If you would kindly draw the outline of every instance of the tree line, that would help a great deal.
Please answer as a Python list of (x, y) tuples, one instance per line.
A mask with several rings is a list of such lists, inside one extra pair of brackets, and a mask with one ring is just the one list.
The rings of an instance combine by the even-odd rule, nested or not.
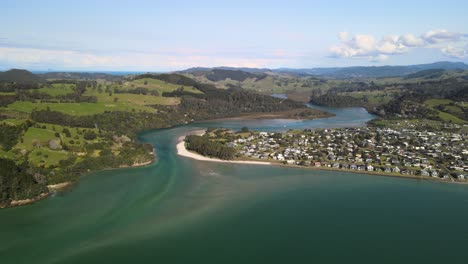
[(187, 149), (192, 150), (205, 156), (214, 157), (226, 160), (230, 160), (234, 158), (235, 153), (235, 149), (231, 147), (226, 146), (219, 142), (210, 140), (209, 138), (205, 136), (190, 135), (186, 137), (185, 141), (187, 145)]

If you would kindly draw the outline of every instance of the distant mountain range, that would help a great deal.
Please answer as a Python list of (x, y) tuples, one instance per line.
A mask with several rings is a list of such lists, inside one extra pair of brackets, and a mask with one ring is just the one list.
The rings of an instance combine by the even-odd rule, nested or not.
[[(412, 78), (422, 75), (433, 78), (444, 73), (442, 71), (451, 70), (468, 70), (468, 65), (461, 62), (434, 62), (436, 63), (402, 66), (365, 66), (303, 69), (285, 68), (272, 69), (264, 68), (255, 68), (215, 67), (211, 68), (201, 67), (190, 68), (182, 71), (177, 71), (177, 73), (189, 74), (195, 76), (203, 76), (212, 82), (216, 82), (229, 79), (241, 82), (249, 78), (256, 78), (258, 81), (270, 75), (280, 75), (284, 74), (295, 77), (306, 76), (315, 76), (325, 78), (336, 78), (340, 79), (353, 78), (407, 77)], [(32, 73), (26, 70), (18, 69), (12, 69), (4, 72), (0, 72), (0, 82), (35, 83), (39, 83), (43, 82), (47, 79), (58, 79), (87, 80), (104, 79), (110, 81), (115, 81), (120, 80), (125, 76), (120, 72), (114, 73), (94, 72), (58, 72)]]
[(76, 80), (89, 80), (102, 79), (110, 81), (116, 81), (122, 79), (122, 74), (121, 76), (120, 72), (115, 72), (118, 74), (113, 74), (97, 72), (87, 73), (89, 72), (46, 72), (48, 73), (38, 74), (41, 76), (46, 79), (64, 79), (71, 80), (69, 79)]
[(268, 68), (245, 68), (223, 67), (206, 68), (198, 67), (180, 71), (182, 73), (187, 73), (195, 75), (200, 74), (204, 74), (208, 76), (213, 73), (216, 75), (227, 75), (230, 70), (232, 75), (238, 76), (240, 75), (239, 71), (254, 74), (289, 74), (299, 76), (319, 76), (337, 78), (367, 78), (390, 77), (400, 77), (426, 70), (468, 70), (468, 65), (461, 62), (450, 62), (444, 61), (427, 64), (425, 64), (402, 66), (363, 66), (345, 67), (323, 68), (298, 69), (290, 68), (266, 69)]

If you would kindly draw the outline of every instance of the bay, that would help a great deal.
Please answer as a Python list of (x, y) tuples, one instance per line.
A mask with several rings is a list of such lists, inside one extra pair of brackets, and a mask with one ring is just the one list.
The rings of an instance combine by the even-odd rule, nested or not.
[(465, 185), (461, 185), (307, 169), (237, 164), (227, 164), (197, 161), (178, 156), (175, 151), (177, 139), (189, 131), (210, 127), (223, 127), (238, 129), (244, 126), (265, 131), (283, 131), (289, 129), (361, 126), (374, 117), (361, 108), (323, 109), (337, 114), (335, 117), (307, 121), (289, 120), (230, 120), (205, 122), (169, 129), (150, 131), (140, 134), (140, 140), (154, 144), (157, 154), (157, 162), (147, 167), (100, 171), (83, 177), (71, 191), (57, 195), (31, 205), (0, 210), (0, 263), (421, 263), (465, 263), (468, 258), (468, 190)]

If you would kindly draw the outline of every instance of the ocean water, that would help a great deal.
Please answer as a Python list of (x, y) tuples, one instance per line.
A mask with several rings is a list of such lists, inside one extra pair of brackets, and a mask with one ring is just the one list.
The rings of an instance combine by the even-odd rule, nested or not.
[(176, 155), (175, 147), (178, 137), (190, 131), (208, 127), (226, 127), (237, 129), (243, 126), (270, 131), (297, 128), (360, 126), (374, 117), (361, 108), (341, 109), (327, 109), (335, 112), (337, 117), (308, 121), (272, 120), (237, 120), (206, 122), (168, 129), (145, 132), (140, 135), (141, 140), (153, 144), (157, 152), (157, 162), (147, 167), (107, 170), (87, 175), (71, 190), (31, 205), (0, 210), (0, 263), (275, 263), (468, 263), (468, 187), (463, 185), (295, 168), (215, 163), (192, 160)]

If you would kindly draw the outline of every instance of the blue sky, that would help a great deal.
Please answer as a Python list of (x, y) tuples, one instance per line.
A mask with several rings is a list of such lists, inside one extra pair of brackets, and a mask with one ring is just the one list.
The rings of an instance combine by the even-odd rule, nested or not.
[(297, 68), (366, 65), (392, 65), (426, 63), (443, 60), (468, 62), (468, 1), (334, 1), (229, 1), (142, 1), (46, 1), (0, 0), (2, 15), (0, 21), (0, 69), (23, 68), (34, 70), (110, 70), (165, 71), (197, 66), (271, 67), (293, 67)]

